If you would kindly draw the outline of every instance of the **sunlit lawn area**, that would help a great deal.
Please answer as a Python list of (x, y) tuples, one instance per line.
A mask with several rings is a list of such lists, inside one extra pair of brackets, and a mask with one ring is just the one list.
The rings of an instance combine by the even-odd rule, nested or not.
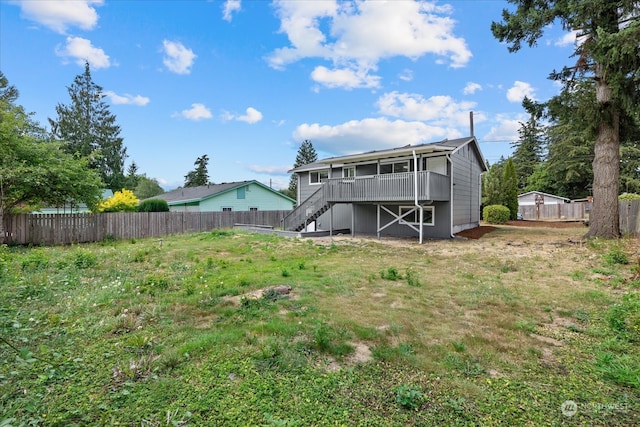
[(640, 305), (636, 239), (582, 241), (583, 228), (551, 229), (502, 226), (478, 240), (451, 239), (418, 244), (415, 240), (377, 240), (368, 238), (292, 239), (227, 230), (196, 234), (135, 241), (112, 241), (68, 247), (0, 247), (0, 427), (27, 425), (144, 425), (316, 426), (497, 425), (638, 425), (640, 421)]

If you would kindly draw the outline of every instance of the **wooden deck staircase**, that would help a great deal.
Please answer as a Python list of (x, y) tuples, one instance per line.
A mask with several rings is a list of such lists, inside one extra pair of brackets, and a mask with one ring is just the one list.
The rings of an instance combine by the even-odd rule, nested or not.
[(325, 197), (325, 192), (326, 182), (315, 192), (301, 204), (297, 207), (283, 219), (283, 229), (290, 231), (301, 231), (305, 229), (307, 225), (314, 221), (329, 209), (330, 206)]

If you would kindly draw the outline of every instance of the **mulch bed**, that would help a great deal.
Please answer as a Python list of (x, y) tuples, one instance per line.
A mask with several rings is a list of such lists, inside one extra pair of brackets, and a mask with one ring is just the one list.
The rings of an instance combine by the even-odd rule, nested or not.
[[(559, 228), (584, 227), (583, 222), (567, 221), (541, 221), (519, 220), (505, 222), (504, 225), (513, 226), (536, 227)], [(472, 239), (478, 239), (488, 233), (497, 229), (497, 227), (493, 226), (482, 225), (478, 227), (466, 230), (456, 234), (456, 236)]]

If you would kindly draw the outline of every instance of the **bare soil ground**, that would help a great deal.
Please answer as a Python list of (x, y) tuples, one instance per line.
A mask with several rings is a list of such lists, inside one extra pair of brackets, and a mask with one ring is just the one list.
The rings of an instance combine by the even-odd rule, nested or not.
[[(582, 222), (564, 221), (544, 221), (516, 220), (514, 221), (509, 221), (503, 225), (509, 226), (530, 227), (561, 228), (586, 228)], [(472, 239), (478, 239), (487, 234), (497, 229), (497, 227), (488, 225), (481, 225), (478, 227), (455, 234), (457, 236)]]

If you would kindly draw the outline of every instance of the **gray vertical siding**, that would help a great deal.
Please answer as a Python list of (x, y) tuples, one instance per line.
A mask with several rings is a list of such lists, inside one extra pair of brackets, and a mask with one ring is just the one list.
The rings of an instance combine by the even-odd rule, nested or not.
[(480, 178), (482, 171), (481, 160), (475, 150), (473, 150), (471, 145), (467, 144), (451, 155), (453, 169), (452, 173), (453, 185), (453, 220), (452, 224), (454, 233), (464, 229), (479, 225), (480, 219)]

